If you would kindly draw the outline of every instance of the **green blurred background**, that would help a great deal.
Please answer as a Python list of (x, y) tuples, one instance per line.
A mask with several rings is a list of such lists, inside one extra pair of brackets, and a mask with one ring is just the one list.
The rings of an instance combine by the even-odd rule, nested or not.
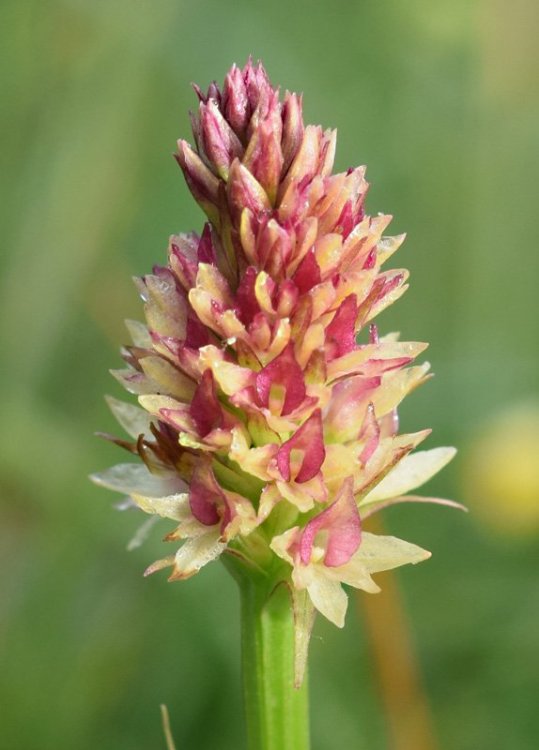
[[(537, 179), (539, 171), (538, 6), (535, 0), (408, 0), (309, 2), (66, 0), (3, 0), (0, 12), (3, 102), (0, 289), (1, 351), (1, 447), (0, 749), (5, 750), (144, 750), (164, 747), (158, 704), (168, 704), (178, 750), (235, 749), (243, 747), (236, 588), (218, 563), (184, 584), (167, 585), (164, 575), (144, 580), (140, 573), (162, 552), (159, 531), (142, 548), (126, 553), (126, 545), (139, 523), (139, 515), (112, 511), (113, 496), (89, 484), (87, 474), (124, 458), (118, 450), (92, 437), (94, 430), (115, 430), (101, 396), (121, 392), (106, 370), (119, 364), (117, 349), (126, 338), (122, 319), (140, 317), (140, 305), (129, 278), (164, 260), (168, 234), (201, 227), (202, 219), (171, 156), (176, 138), (189, 135), (188, 109), (196, 104), (189, 83), (221, 80), (232, 62), (244, 63), (249, 53), (263, 59), (273, 81), (305, 94), (305, 119), (339, 128), (338, 168), (366, 162), (372, 186), (367, 208), (394, 214), (393, 233), (408, 231), (408, 240), (394, 261), (412, 270), (411, 291), (380, 319), (381, 331), (399, 329), (405, 339), (429, 341), (435, 379), (407, 401), (402, 414), (405, 429), (435, 428), (428, 445), (457, 444), (461, 454), (428, 489), (470, 503), (470, 516), (440, 508), (403, 507), (386, 512), (386, 528), (434, 551), (431, 562), (398, 575), (438, 745), (443, 750), (525, 750), (538, 747), (538, 556), (538, 369), (539, 361)], [(319, 620), (312, 643), (313, 750), (391, 747), (361, 600), (351, 610), (343, 633)]]

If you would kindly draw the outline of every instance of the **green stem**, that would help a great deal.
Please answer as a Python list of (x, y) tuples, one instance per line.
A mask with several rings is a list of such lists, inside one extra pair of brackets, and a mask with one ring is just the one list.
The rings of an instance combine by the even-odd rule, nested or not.
[(309, 750), (308, 690), (306, 676), (300, 689), (294, 688), (294, 622), (292, 602), (289, 587), (284, 581), (270, 581), (267, 577), (242, 575), (236, 577), (240, 585), (241, 601), (243, 686), (247, 725), (248, 750)]

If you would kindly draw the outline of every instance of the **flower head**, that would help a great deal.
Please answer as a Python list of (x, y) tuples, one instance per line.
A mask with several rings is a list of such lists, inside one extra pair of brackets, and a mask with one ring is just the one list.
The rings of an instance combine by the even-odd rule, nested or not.
[(123, 464), (93, 477), (100, 484), (127, 493), (141, 510), (173, 520), (177, 526), (165, 538), (180, 545), (176, 552), (150, 566), (149, 572), (170, 566), (172, 579), (186, 578), (222, 554), (280, 572), (296, 597), (301, 596), (339, 627), (343, 625), (347, 602), (342, 583), (371, 592), (379, 590), (371, 574), (428, 558), (429, 553), (410, 543), (361, 531), (362, 519), (388, 504), (419, 499), (410, 493), (452, 459), (452, 447), (411, 453), (430, 431), (399, 435), (397, 409), (403, 398), (428, 377), (428, 364), (410, 366), (427, 345), (400, 341), (395, 334), (380, 336), (373, 319), (405, 291), (408, 273), (403, 270), (381, 270), (405, 238), (383, 236), (391, 216), (367, 216), (364, 205), (367, 187), (364, 166), (333, 174), (336, 132), (303, 123), (301, 96), (287, 92), (281, 100), (262, 66), (250, 62), (241, 70), (233, 65), (221, 89), (213, 83), (205, 94), (197, 87), (199, 111), (192, 119), (194, 146), (180, 139), (176, 156), (190, 191), (209, 219), (200, 233), (171, 236), (167, 264), (136, 281), (145, 306), (146, 323), (128, 323), (133, 343), (122, 351), (128, 368), (113, 373), (129, 392), (137, 394), (141, 408), (110, 399), (110, 407), (133, 441), (116, 441), (142, 459), (142, 464)]

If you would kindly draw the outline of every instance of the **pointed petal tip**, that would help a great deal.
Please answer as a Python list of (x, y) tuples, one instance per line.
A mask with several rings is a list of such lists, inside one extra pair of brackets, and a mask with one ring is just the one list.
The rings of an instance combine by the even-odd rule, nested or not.
[(174, 564), (174, 556), (170, 556), (156, 561), (146, 568), (143, 574), (144, 577), (147, 577), (158, 571), (170, 566)]

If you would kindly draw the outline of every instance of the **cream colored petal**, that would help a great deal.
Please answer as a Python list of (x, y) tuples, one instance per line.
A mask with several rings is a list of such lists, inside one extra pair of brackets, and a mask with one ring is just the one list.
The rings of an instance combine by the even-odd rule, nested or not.
[(321, 565), (312, 565), (310, 573), (310, 580), (307, 586), (308, 593), (315, 608), (330, 621), (340, 628), (344, 626), (346, 612), (348, 604), (348, 599), (339, 582), (331, 579), (325, 575), (325, 571)]
[(236, 310), (228, 309), (220, 316), (220, 324), (224, 337), (230, 341), (237, 339), (246, 339), (246, 329), (239, 319), (235, 311)]
[(376, 535), (364, 531), (360, 546), (348, 565), (354, 561), (363, 566), (368, 573), (374, 573), (395, 568), (407, 564), (415, 564), (431, 557), (431, 553), (418, 546), (395, 537)]
[(293, 566), (293, 559), (289, 552), (290, 547), (294, 544), (297, 539), (299, 530), (299, 526), (294, 526), (286, 531), (282, 534), (273, 538), (270, 544), (271, 549), (281, 558)]
[[(149, 395), (139, 396), (139, 404), (148, 411), (161, 419), (164, 419), (162, 409), (166, 409), (178, 413), (169, 415), (170, 421), (180, 429), (188, 431), (192, 434), (197, 435), (198, 431), (194, 420), (189, 412), (189, 405), (176, 400), (167, 396), (162, 396), (155, 394), (147, 394)], [(184, 433), (180, 433), (180, 440)]]
[(403, 398), (426, 379), (430, 365), (428, 362), (418, 366), (410, 367), (403, 370), (387, 373), (383, 378), (381, 387), (378, 388), (372, 399), (377, 416), (381, 417), (399, 405)]
[(201, 322), (220, 336), (224, 333), (223, 332), (219, 317), (213, 306), (213, 300), (212, 295), (200, 288), (192, 288), (188, 296), (189, 302), (196, 313)]
[(364, 475), (365, 482), (362, 486), (362, 492), (366, 495), (373, 487), (375, 483), (380, 482), (383, 478), (399, 460), (399, 456), (403, 456), (411, 451), (430, 435), (431, 430), (427, 429), (417, 433), (406, 433), (385, 438), (381, 440), (378, 446), (366, 465)]
[(312, 354), (315, 350), (323, 346), (325, 339), (325, 329), (323, 323), (319, 322), (315, 322), (308, 327), (303, 336), (295, 342), (295, 353), (296, 359), (299, 365), (304, 368)]
[(258, 303), (262, 311), (270, 315), (274, 315), (275, 313), (271, 296), (272, 278), (264, 271), (262, 271), (257, 274), (254, 287), (254, 292)]
[(332, 491), (338, 490), (345, 478), (349, 476), (357, 477), (355, 484), (360, 484), (360, 477), (362, 469), (358, 457), (362, 447), (356, 442), (346, 445), (340, 445), (336, 443), (325, 445), (326, 455), (321, 469), (328, 489)]
[(182, 521), (191, 516), (189, 504), (189, 497), (187, 493), (180, 493), (169, 495), (162, 497), (152, 497), (136, 493), (131, 493), (131, 497), (138, 507), (145, 512), (151, 514), (155, 514), (162, 517), (178, 521)]
[(239, 427), (234, 427), (231, 432), (232, 437), (229, 454), (231, 459), (239, 464), (242, 470), (265, 481), (271, 480), (268, 470), (269, 463), (274, 457), (279, 447), (274, 444), (270, 444), (254, 448), (249, 448), (245, 436), (243, 428)]
[(395, 269), (387, 273), (387, 279), (389, 280), (400, 275), (401, 278), (394, 289), (372, 305), (364, 322), (366, 322), (371, 320), (392, 304), (406, 292), (409, 286), (406, 282), (409, 277), (409, 272), (405, 269)]
[(222, 353), (213, 346), (208, 346), (200, 349), (201, 362), (207, 367), (211, 369), (218, 384), (225, 394), (229, 395), (233, 395), (252, 384), (255, 376), (253, 372), (248, 368), (244, 368), (230, 362), (224, 361), (222, 358), (215, 355), (215, 351)]
[(366, 298), (370, 291), (377, 274), (377, 267), (367, 270), (363, 269), (354, 271), (346, 271), (340, 275), (340, 278), (337, 283), (335, 302), (335, 307), (343, 302), (345, 298), (351, 294), (355, 294), (359, 304), (362, 301)]
[(369, 360), (386, 360), (404, 358), (414, 359), (427, 348), (427, 344), (420, 342), (381, 342), (377, 344), (367, 345), (361, 348), (350, 352), (330, 362), (327, 367), (327, 376), (328, 382), (340, 377), (362, 371)]
[[(280, 495), (291, 503), (301, 512), (307, 512), (313, 508), (315, 504), (313, 496), (310, 491), (310, 485), (313, 480), (309, 480), (309, 482), (298, 484), (294, 482), (289, 483), (277, 481), (276, 485)], [(318, 485), (314, 488), (318, 489)]]
[(171, 566), (174, 564), (175, 556), (171, 555), (164, 558), (158, 560), (151, 564), (144, 572), (144, 576), (148, 576), (158, 571)]
[(139, 402), (143, 408), (149, 412), (158, 415), (160, 410), (163, 409), (180, 410), (185, 409), (185, 404), (176, 400), (176, 399), (158, 394), (147, 394), (139, 397)]
[(328, 233), (317, 240), (314, 247), (316, 260), (320, 268), (322, 277), (327, 277), (327, 273), (332, 271), (339, 265), (343, 252), (343, 240), (342, 235), (335, 233)]
[(260, 523), (252, 503), (245, 497), (234, 492), (223, 490), (229, 505), (233, 511), (233, 516), (226, 528), (223, 537), (226, 542), (238, 535), (245, 537), (249, 535)]
[(350, 561), (342, 566), (334, 568), (326, 568), (326, 576), (332, 580), (338, 581), (370, 593), (378, 593), (380, 590), (379, 586), (375, 583), (363, 562), (359, 559), (352, 558)]
[(212, 298), (225, 308), (232, 307), (234, 303), (227, 280), (220, 272), (216, 266), (206, 263), (199, 263), (197, 272), (196, 283), (197, 288), (202, 289), (210, 294)]
[(425, 483), (448, 463), (455, 455), (456, 449), (452, 447), (439, 447), (426, 451), (421, 451), (404, 457), (360, 503), (363, 505), (403, 495)]
[(311, 321), (315, 321), (322, 315), (335, 306), (336, 294), (336, 290), (332, 281), (331, 281), (318, 284), (310, 290), (309, 294), (312, 304), (311, 317)]
[(378, 262), (382, 265), (402, 244), (407, 234), (401, 234), (394, 236), (386, 236), (382, 237), (377, 246), (378, 248)]
[(264, 351), (259, 350), (257, 353), (260, 361), (263, 367), (277, 357), (284, 349), (290, 341), (291, 331), (290, 320), (287, 318), (282, 318), (278, 322), (276, 331), (269, 347)]
[(217, 528), (204, 535), (194, 539), (188, 539), (180, 548), (177, 552), (174, 559), (174, 568), (169, 580), (178, 580), (187, 578), (195, 574), (205, 565), (217, 558), (223, 551), (227, 545), (219, 541), (220, 533)]

